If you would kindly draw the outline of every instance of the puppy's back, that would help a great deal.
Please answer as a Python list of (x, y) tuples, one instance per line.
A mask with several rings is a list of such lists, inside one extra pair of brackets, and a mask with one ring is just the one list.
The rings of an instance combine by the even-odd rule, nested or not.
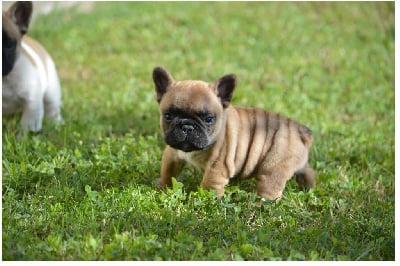
[[(230, 171), (234, 176), (246, 178), (256, 174), (259, 168), (268, 168), (285, 161), (288, 166), (293, 168), (293, 171), (296, 171), (304, 166), (308, 158), (308, 151), (312, 143), (312, 133), (309, 128), (283, 115), (274, 113), (270, 111), (256, 108), (238, 107), (230, 107), (226, 128), (227, 154), (226, 164), (235, 167)], [(229, 116), (237, 116), (238, 119), (229, 119)]]

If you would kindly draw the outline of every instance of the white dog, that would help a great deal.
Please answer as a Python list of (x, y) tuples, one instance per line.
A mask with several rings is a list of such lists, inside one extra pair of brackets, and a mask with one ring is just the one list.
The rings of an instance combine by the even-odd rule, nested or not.
[(57, 122), (62, 123), (62, 119), (60, 111), (61, 103), (61, 92), (59, 80), (55, 66), (50, 56), (42, 46), (36, 41), (26, 36), (32, 12), (32, 2), (15, 2), (7, 11), (2, 14), (2, 34), (3, 38), (2, 49), (2, 109), (3, 115), (13, 114), (17, 112), (22, 112), (21, 124), (24, 132), (30, 131), (35, 132), (42, 130), (42, 121), (44, 116), (54, 119)]

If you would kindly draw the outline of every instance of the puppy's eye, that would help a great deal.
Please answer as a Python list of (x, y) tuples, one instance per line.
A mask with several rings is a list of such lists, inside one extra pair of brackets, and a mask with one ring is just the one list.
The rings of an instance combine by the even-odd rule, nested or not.
[(168, 113), (164, 113), (164, 119), (167, 121), (171, 121), (173, 118), (172, 114), (167, 112)]
[(213, 124), (215, 122), (216, 118), (217, 117), (213, 116), (209, 115), (210, 116), (206, 116), (204, 119), (204, 121), (208, 124)]

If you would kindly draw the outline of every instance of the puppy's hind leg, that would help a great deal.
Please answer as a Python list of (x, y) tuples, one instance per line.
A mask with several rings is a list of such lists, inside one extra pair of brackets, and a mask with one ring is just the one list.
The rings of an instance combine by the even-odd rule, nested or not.
[(261, 198), (271, 200), (273, 201), (278, 199), (281, 197), (287, 181), (290, 177), (290, 173), (288, 173), (279, 169), (274, 170), (276, 171), (272, 170), (261, 173), (258, 177), (257, 189), (257, 193)]
[(296, 181), (300, 190), (308, 190), (315, 187), (315, 173), (313, 169), (307, 165), (305, 167), (299, 170), (295, 173), (296, 179)]

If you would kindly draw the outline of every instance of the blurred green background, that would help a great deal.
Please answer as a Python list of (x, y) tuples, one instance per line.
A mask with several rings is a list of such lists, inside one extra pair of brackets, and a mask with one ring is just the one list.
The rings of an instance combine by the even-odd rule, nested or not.
[[(394, 2), (92, 2), (77, 4), (35, 16), (29, 35), (41, 41), (55, 61), (62, 82), (64, 126), (59, 127), (46, 123), (42, 132), (17, 140), (20, 116), (3, 117), (2, 153), (3, 177), (3, 260), (204, 260), (394, 260), (394, 49), (395, 43)], [(308, 193), (299, 192), (293, 183), (289, 183), (280, 202), (271, 206), (255, 207), (255, 190), (253, 181), (234, 183), (228, 188), (226, 197), (218, 202), (211, 193), (197, 189), (202, 174), (188, 167), (174, 189), (166, 193), (156, 191), (153, 181), (159, 174), (161, 154), (164, 145), (159, 127), (159, 115), (151, 75), (153, 66), (166, 67), (176, 79), (199, 79), (211, 82), (228, 72), (238, 75), (238, 85), (233, 97), (233, 104), (265, 108), (284, 114), (309, 126), (315, 132), (310, 161), (318, 176), (316, 189)]]

